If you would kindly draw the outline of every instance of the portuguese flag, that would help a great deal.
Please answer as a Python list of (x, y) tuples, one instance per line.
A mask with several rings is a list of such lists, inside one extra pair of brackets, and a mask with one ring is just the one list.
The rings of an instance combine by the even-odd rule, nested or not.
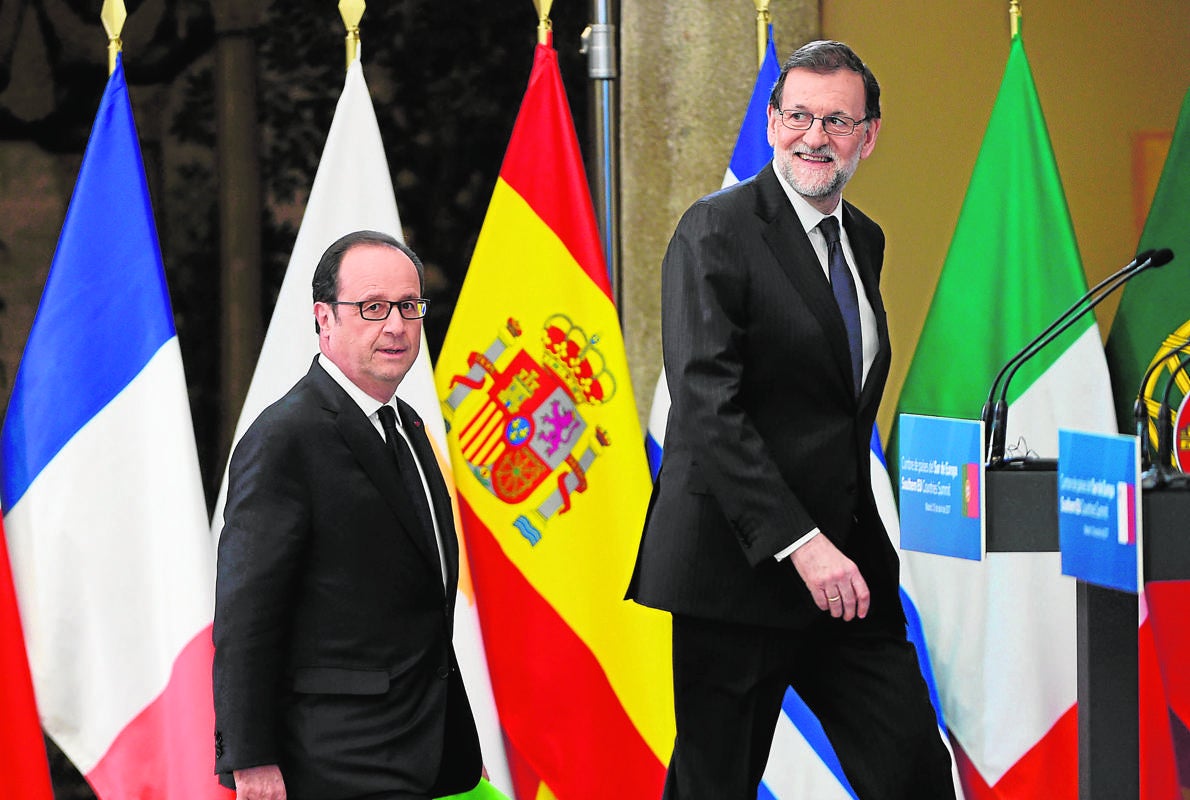
[[(1122, 432), (1131, 433), (1135, 430), (1133, 407), (1145, 371), (1166, 353), (1187, 346), (1190, 339), (1190, 271), (1186, 269), (1190, 254), (1190, 91), (1185, 98), (1138, 249), (1171, 248), (1176, 259), (1163, 269), (1149, 271), (1128, 283), (1107, 342), (1107, 354)], [(1139, 632), (1141, 792), (1146, 798), (1190, 793), (1190, 694), (1187, 690), (1187, 668), (1190, 663), (1190, 628), (1185, 621), (1185, 603), (1190, 597), (1190, 581), (1149, 583), (1145, 587), (1148, 615)], [(1189, 347), (1166, 359), (1165, 365), (1155, 368), (1143, 391), (1149, 417), (1149, 446), (1154, 453), (1157, 446), (1154, 420), (1173, 371), (1190, 352)], [(1173, 407), (1190, 391), (1190, 377), (1181, 374), (1170, 394)]]
[[(1190, 337), (1190, 229), (1190, 97), (1189, 91), (1184, 100), (1171, 145), (1137, 250), (1170, 247), (1176, 259), (1164, 269), (1149, 270), (1127, 284), (1107, 342), (1107, 353), (1117, 404), (1121, 432), (1132, 433), (1135, 429), (1133, 406), (1145, 370), (1163, 353), (1186, 345)], [(1157, 368), (1145, 391), (1151, 418), (1157, 415), (1167, 376), (1189, 352), (1184, 351), (1168, 361), (1167, 368)], [(1178, 400), (1187, 394), (1190, 379), (1183, 375), (1173, 399)], [(1155, 428), (1150, 424), (1151, 448), (1156, 449)]]
[(530, 81), (436, 369), (436, 382), (446, 420), (465, 540), (497, 708), (506, 739), (515, 792), (520, 800), (632, 800), (659, 797), (673, 737), (668, 615), (622, 601), (634, 560), (648, 497), (650, 482), (621, 330), (613, 302), (577, 140), (552, 43), (537, 45)]

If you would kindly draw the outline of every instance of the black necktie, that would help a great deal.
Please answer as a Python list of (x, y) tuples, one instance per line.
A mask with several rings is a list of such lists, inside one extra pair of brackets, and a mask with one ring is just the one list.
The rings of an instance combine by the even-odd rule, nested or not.
[(851, 359), (852, 374), (856, 395), (862, 386), (863, 350), (861, 326), (857, 290), (853, 276), (846, 262), (841, 242), (838, 222), (834, 216), (827, 216), (818, 224), (827, 242), (829, 280), (846, 328)]
[(426, 530), (436, 537), (425, 487), (423, 483), (413, 454), (406, 440), (397, 429), (395, 411), (390, 405), (382, 405), (377, 412), (389, 444), (396, 458), (397, 464), (407, 491), (418, 515)]

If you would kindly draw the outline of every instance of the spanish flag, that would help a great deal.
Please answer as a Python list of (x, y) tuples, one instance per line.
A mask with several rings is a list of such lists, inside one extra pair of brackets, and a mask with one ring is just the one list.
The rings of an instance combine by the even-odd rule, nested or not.
[(436, 382), (447, 426), (465, 540), (493, 687), (518, 800), (629, 800), (659, 797), (673, 735), (668, 616), (621, 600), (631, 572), (648, 497), (650, 482), (619, 321), (614, 307), (577, 140), (552, 43), (538, 44), (528, 86), (436, 370)]

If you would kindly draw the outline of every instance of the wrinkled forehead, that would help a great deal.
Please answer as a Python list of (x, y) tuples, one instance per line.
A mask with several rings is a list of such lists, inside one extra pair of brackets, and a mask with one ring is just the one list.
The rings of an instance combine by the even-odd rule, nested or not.
[(821, 113), (843, 113), (858, 119), (864, 116), (866, 94), (862, 76), (851, 70), (841, 68), (826, 72), (803, 68), (794, 68), (788, 72), (782, 91), (781, 108), (803, 108)]
[(339, 271), (338, 281), (340, 291), (345, 293), (353, 290), (357, 293), (365, 290), (390, 294), (392, 299), (419, 292), (421, 287), (421, 278), (416, 266), (409, 256), (399, 249), (380, 244), (367, 243), (353, 247), (344, 254)]

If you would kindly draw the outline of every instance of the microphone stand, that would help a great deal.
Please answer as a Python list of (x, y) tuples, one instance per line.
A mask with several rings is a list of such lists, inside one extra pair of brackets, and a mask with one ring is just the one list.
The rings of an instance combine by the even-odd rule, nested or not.
[(996, 374), (989, 391), (987, 399), (981, 413), (981, 419), (986, 425), (991, 419), (991, 410), (997, 394), (997, 389), (1003, 376), (1014, 363), (1031, 357), (1030, 349), (1073, 314), (1097, 292), (1109, 283), (1127, 275), (1141, 262), (1152, 258), (1154, 251), (1150, 249), (1142, 252), (1122, 268), (1097, 284), (1068, 308), (1045, 329), (1027, 344), (1024, 348), (1009, 359)]
[[(1006, 398), (1009, 384), (1022, 364), (1072, 326), (1082, 315), (1091, 310), (1118, 288), (1141, 272), (1149, 268), (1162, 266), (1173, 258), (1173, 252), (1164, 248), (1156, 251), (1149, 250), (1142, 253), (1126, 266), (1098, 284), (1084, 295), (1011, 359), (1004, 366), (997, 375), (984, 408), (982, 417), (986, 423), (990, 409), (991, 423), (987, 436), (988, 442), (987, 467), (1003, 467), (1006, 462), (1004, 456), (1008, 411)], [(999, 388), (999, 395), (993, 404), (992, 400)]]

